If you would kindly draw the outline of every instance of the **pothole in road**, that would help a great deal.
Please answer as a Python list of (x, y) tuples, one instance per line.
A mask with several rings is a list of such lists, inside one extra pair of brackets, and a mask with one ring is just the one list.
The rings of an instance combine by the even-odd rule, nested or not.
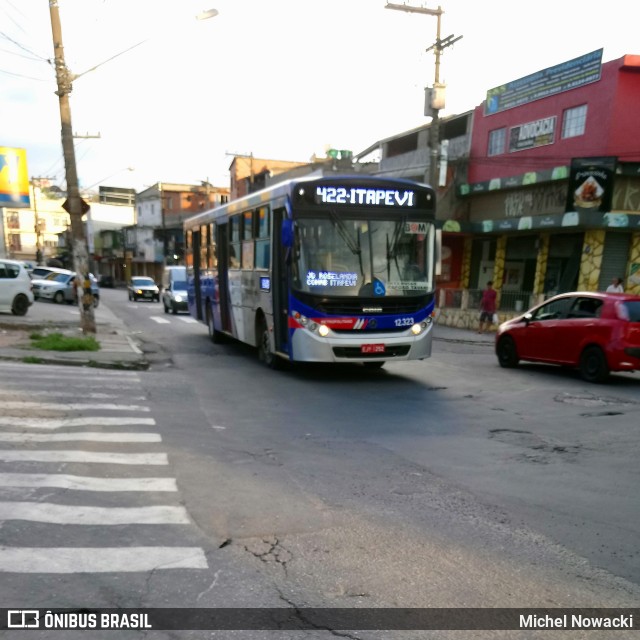
[(598, 417), (607, 417), (614, 416), (625, 415), (624, 412), (616, 411), (604, 411), (602, 412), (597, 412), (581, 413), (580, 416), (589, 418)]
[(543, 463), (547, 463), (553, 460), (558, 456), (565, 460), (571, 460), (577, 456), (582, 449), (582, 445), (571, 445), (567, 444), (550, 442), (531, 432), (525, 430), (503, 429), (492, 429), (489, 433), (489, 437), (510, 445), (529, 449), (534, 453), (525, 453), (518, 457), (528, 462)]

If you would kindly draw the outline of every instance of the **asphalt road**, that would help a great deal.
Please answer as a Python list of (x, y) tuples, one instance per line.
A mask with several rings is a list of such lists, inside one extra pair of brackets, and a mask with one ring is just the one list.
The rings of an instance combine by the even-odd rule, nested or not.
[[(640, 500), (636, 491), (640, 412), (640, 378), (636, 375), (615, 375), (607, 386), (588, 385), (574, 372), (546, 366), (523, 365), (513, 372), (500, 369), (489, 346), (436, 341), (432, 359), (423, 362), (391, 364), (379, 372), (366, 372), (358, 367), (309, 366), (278, 374), (261, 368), (252, 350), (236, 343), (219, 346), (208, 343), (204, 326), (189, 322), (188, 316), (165, 316), (158, 305), (141, 304), (127, 322), (137, 322), (158, 366), (181, 370), (198, 391), (215, 427), (214, 436), (234, 442), (248, 459), (261, 459), (276, 466), (294, 466), (308, 481), (310, 490), (324, 500), (343, 500), (348, 487), (368, 487), (361, 502), (376, 511), (381, 500), (385, 509), (397, 510), (403, 501), (411, 516), (401, 510), (397, 517), (406, 522), (421, 517), (410, 503), (425, 492), (425, 476), (455, 491), (469, 492), (469, 499), (516, 527), (530, 527), (532, 532), (588, 561), (593, 567), (640, 584), (640, 557), (637, 546), (640, 530)], [(325, 480), (314, 485), (306, 447), (313, 461), (319, 449), (327, 454), (314, 472)], [(279, 457), (293, 447), (285, 465)], [(389, 476), (378, 473), (383, 459)], [(337, 480), (341, 477), (346, 485), (338, 490)], [(168, 319), (169, 324), (157, 324), (158, 319)]]
[[(489, 346), (436, 341), (432, 359), (417, 363), (396, 363), (374, 372), (355, 367), (306, 366), (274, 373), (260, 365), (253, 349), (234, 343), (212, 345), (203, 326), (184, 315), (165, 315), (160, 303), (128, 302), (124, 290), (103, 291), (103, 301), (139, 337), (152, 364), (150, 371), (139, 374), (129, 393), (140, 393), (148, 404), (191, 526), (171, 533), (164, 543), (183, 543), (203, 548), (209, 570), (183, 573), (168, 580), (160, 570), (121, 582), (114, 576), (86, 583), (62, 582), (65, 603), (74, 601), (84, 586), (95, 599), (124, 606), (131, 600), (149, 606), (256, 606), (395, 607), (636, 607), (640, 590), (638, 469), (640, 379), (634, 375), (614, 376), (609, 386), (586, 385), (574, 372), (526, 364), (511, 372), (500, 369)], [(12, 577), (11, 594), (39, 587), (24, 576)], [(464, 637), (530, 637), (525, 633), (475, 632)], [(154, 527), (147, 525), (142, 537), (163, 538)], [(402, 637), (461, 637), (440, 632)], [(348, 637), (392, 637), (371, 632)], [(55, 606), (43, 590), (40, 601)], [(46, 588), (61, 582), (47, 577)], [(608, 637), (592, 631), (583, 637)]]

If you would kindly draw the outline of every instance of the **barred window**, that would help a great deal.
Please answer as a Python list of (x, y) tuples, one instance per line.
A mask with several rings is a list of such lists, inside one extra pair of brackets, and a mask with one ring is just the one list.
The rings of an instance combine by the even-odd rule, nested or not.
[(562, 138), (567, 138), (579, 136), (585, 134), (587, 110), (587, 105), (581, 105), (581, 106), (565, 110), (563, 115), (562, 134)]
[(488, 156), (493, 156), (498, 155), (504, 153), (505, 148), (506, 134), (506, 128), (502, 128), (494, 130), (489, 133)]

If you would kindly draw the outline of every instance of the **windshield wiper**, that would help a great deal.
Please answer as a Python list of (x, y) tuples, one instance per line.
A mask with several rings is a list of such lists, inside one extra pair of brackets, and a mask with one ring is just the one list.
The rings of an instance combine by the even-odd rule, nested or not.
[(387, 248), (387, 278), (390, 279), (390, 270), (392, 261), (396, 264), (396, 269), (400, 270), (397, 259), (397, 254), (401, 236), (401, 232), (405, 225), (407, 220), (406, 216), (404, 216), (396, 223), (390, 243), (388, 236), (386, 240)]
[(395, 259), (397, 256), (397, 251), (401, 236), (401, 232), (405, 225), (407, 220), (406, 216), (403, 216), (396, 224), (390, 245), (390, 247), (388, 243), (387, 258), (388, 261)]
[(359, 235), (358, 238), (358, 244), (355, 243), (344, 223), (333, 210), (329, 210), (329, 214), (341, 237), (349, 249), (353, 254), (358, 256), (359, 264), (362, 275), (364, 275), (364, 271), (362, 261), (362, 251), (359, 242)]

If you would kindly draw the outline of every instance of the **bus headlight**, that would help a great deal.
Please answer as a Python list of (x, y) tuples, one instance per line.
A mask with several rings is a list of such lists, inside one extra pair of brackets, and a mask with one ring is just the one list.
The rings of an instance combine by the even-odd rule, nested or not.
[(293, 315), (295, 319), (301, 326), (314, 333), (316, 333), (322, 337), (326, 337), (329, 333), (329, 329), (327, 326), (317, 323), (296, 311)]
[(411, 326), (411, 331), (413, 335), (417, 336), (421, 334), (426, 328), (427, 327), (427, 323), (425, 322), (421, 322), (423, 323), (416, 323)]

